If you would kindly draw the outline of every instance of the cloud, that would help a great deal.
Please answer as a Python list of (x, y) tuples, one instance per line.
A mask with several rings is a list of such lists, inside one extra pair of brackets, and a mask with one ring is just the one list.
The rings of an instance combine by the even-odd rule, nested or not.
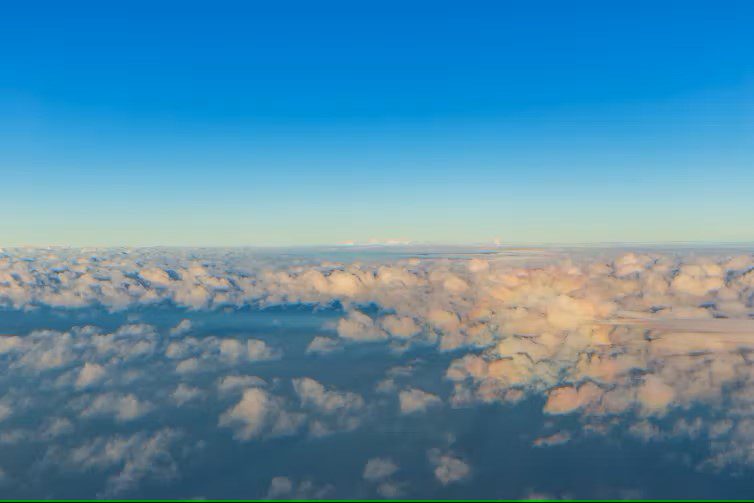
[(428, 453), (429, 462), (434, 468), (434, 473), (435, 477), (442, 485), (446, 485), (460, 482), (470, 477), (471, 473), (470, 467), (462, 460), (449, 453), (444, 453), (438, 449), (431, 449)]
[(364, 401), (362, 397), (355, 393), (347, 392), (341, 392), (326, 389), (322, 384), (311, 378), (306, 377), (293, 380), (294, 389), (300, 400), (303, 406), (312, 408), (323, 413), (328, 414), (338, 413), (346, 411), (357, 411), (364, 407)]
[(379, 481), (388, 478), (397, 472), (398, 468), (394, 461), (388, 458), (373, 458), (368, 460), (363, 471), (363, 478), (368, 481), (373, 482)]
[(12, 412), (12, 410), (11, 406), (5, 403), (0, 402), (0, 422), (4, 421), (6, 419), (11, 416)]
[(134, 394), (105, 393), (94, 397), (89, 404), (81, 413), (81, 417), (112, 416), (117, 422), (125, 422), (137, 419), (145, 415), (155, 407), (150, 403), (139, 400)]
[(324, 499), (334, 491), (334, 487), (330, 485), (319, 486), (310, 480), (305, 480), (297, 483), (289, 477), (281, 476), (277, 476), (272, 479), (267, 493), (267, 499), (303, 499), (307, 500), (316, 499)]
[(330, 337), (316, 336), (306, 348), (306, 353), (311, 354), (328, 354), (342, 349), (342, 348), (336, 339)]
[(263, 389), (254, 387), (244, 390), (241, 400), (222, 414), (219, 420), (219, 426), (234, 428), (234, 438), (245, 441), (266, 435), (272, 437), (290, 435), (296, 432), (304, 421), (305, 417), (301, 414), (288, 412), (285, 407), (285, 400), (272, 394)]
[[(710, 456), (703, 466), (714, 471), (754, 463), (746, 447), (754, 438), (754, 370), (749, 355), (754, 348), (754, 257), (719, 251), (671, 252), (610, 250), (529, 254), (513, 259), (502, 254), (473, 258), (383, 258), (359, 261), (324, 261), (314, 257), (251, 259), (246, 251), (97, 250), (9, 250), (0, 257), (0, 305), (9, 310), (26, 310), (25, 318), (53, 327), (62, 319), (84, 324), (89, 307), (130, 313), (107, 315), (134, 320), (116, 329), (79, 326), (63, 330), (26, 330), (0, 336), (0, 359), (8, 372), (0, 378), (4, 395), (0, 401), (4, 443), (60, 442), (70, 447), (78, 434), (93, 442), (92, 419), (113, 430), (101, 446), (114, 438), (127, 439), (134, 428), (199, 410), (175, 408), (201, 398), (215, 424), (240, 440), (264, 439), (307, 432), (311, 437), (351, 431), (383, 412), (395, 414), (394, 401), (331, 386), (335, 366), (319, 375), (314, 364), (336, 360), (303, 358), (293, 350), (284, 373), (273, 364), (256, 366), (249, 363), (286, 357), (270, 334), (264, 341), (241, 335), (231, 337), (200, 334), (194, 325), (201, 313), (161, 319), (153, 325), (137, 322), (150, 309), (171, 305), (185, 311), (220, 310), (232, 317), (235, 308), (300, 305), (343, 312), (341, 318), (309, 335), (308, 353), (368, 351), (355, 345), (362, 342), (427, 352), (426, 362), (448, 362), (443, 382), (428, 383), (426, 374), (389, 372), (370, 381), (379, 393), (397, 393), (401, 414), (420, 413), (445, 402), (456, 408), (495, 403), (513, 404), (528, 397), (541, 404), (554, 428), (565, 422), (576, 426), (532, 441), (542, 448), (565, 441), (566, 435), (627, 433), (636, 440), (655, 441), (677, 438), (697, 439), (709, 446)], [(440, 482), (451, 484), (465, 462), (452, 453), (439, 452), (432, 465)], [(402, 486), (388, 476), (369, 488), (386, 495)], [(418, 388), (452, 390), (449, 396), (429, 393)], [(296, 494), (301, 484), (293, 482), (291, 492)], [(245, 372), (264, 374), (266, 381)], [(696, 417), (702, 407), (709, 414)]]
[(60, 417), (55, 418), (51, 418), (46, 424), (40, 432), (40, 438), (44, 440), (48, 440), (60, 437), (72, 433), (74, 430), (74, 425), (68, 418)]
[(75, 385), (79, 389), (87, 387), (102, 380), (106, 374), (104, 367), (96, 363), (92, 363), (86, 362), (80, 371), (76, 380)]
[(368, 316), (358, 311), (351, 311), (347, 317), (343, 318), (338, 322), (337, 329), (338, 335), (342, 338), (355, 341), (377, 341), (387, 339), (388, 335), (385, 331), (375, 325), (373, 320)]
[(409, 389), (400, 391), (399, 396), (400, 410), (402, 414), (412, 414), (426, 411), (429, 407), (439, 405), (442, 403), (439, 397), (435, 395), (416, 388), (411, 388)]
[(571, 439), (570, 433), (566, 432), (559, 432), (546, 436), (540, 437), (535, 439), (531, 444), (535, 447), (546, 447), (565, 444)]
[(570, 386), (563, 386), (550, 390), (547, 401), (544, 408), (544, 412), (551, 414), (566, 414), (599, 401), (603, 394), (603, 390), (591, 382), (587, 382), (577, 388)]
[(282, 358), (282, 353), (278, 350), (270, 348), (264, 341), (255, 339), (248, 339), (246, 342), (246, 353), (250, 361), (261, 361)]
[(220, 355), (225, 358), (235, 362), (242, 360), (247, 360), (252, 362), (270, 360), (280, 358), (282, 355), (280, 351), (270, 348), (264, 341), (256, 339), (248, 339), (244, 342), (236, 339), (223, 339), (219, 344)]
[(170, 331), (170, 336), (177, 336), (184, 335), (192, 329), (193, 325), (190, 319), (183, 319), (174, 327)]
[(181, 382), (172, 393), (171, 397), (175, 403), (179, 406), (181, 406), (189, 402), (197, 399), (201, 397), (204, 393), (198, 388), (189, 386)]
[(399, 482), (388, 481), (380, 483), (377, 487), (377, 491), (379, 495), (383, 498), (390, 499), (395, 499), (401, 497), (403, 494), (404, 488), (407, 484)]
[(400, 316), (390, 315), (382, 318), (380, 322), (384, 330), (394, 337), (405, 339), (413, 336), (420, 332), (421, 328), (412, 317), (406, 316)]
[(237, 391), (252, 387), (264, 387), (268, 384), (261, 378), (256, 376), (240, 375), (229, 375), (221, 378), (217, 384), (218, 391), (222, 393), (228, 393)]
[(176, 372), (180, 374), (187, 374), (199, 371), (201, 368), (201, 364), (199, 358), (189, 358), (180, 362), (176, 366)]
[(104, 495), (117, 495), (132, 489), (143, 479), (170, 480), (178, 478), (178, 467), (169, 450), (181, 436), (181, 431), (166, 428), (155, 432), (140, 432), (129, 436), (119, 435), (111, 437), (97, 437), (69, 451), (63, 451), (53, 446), (47, 453), (47, 463), (58, 465), (68, 470), (81, 471), (91, 471), (116, 470), (108, 477)]

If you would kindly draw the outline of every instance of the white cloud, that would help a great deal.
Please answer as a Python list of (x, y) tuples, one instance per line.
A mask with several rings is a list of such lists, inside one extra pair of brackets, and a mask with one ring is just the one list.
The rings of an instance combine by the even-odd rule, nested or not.
[(196, 372), (201, 369), (201, 364), (199, 358), (190, 358), (179, 362), (176, 366), (176, 372), (180, 374), (188, 374)]
[(329, 414), (357, 411), (364, 407), (364, 399), (359, 394), (348, 392), (341, 392), (334, 390), (329, 390), (320, 383), (313, 379), (306, 377), (293, 380), (294, 389), (304, 407), (310, 407), (322, 413)]
[(187, 319), (182, 319), (177, 325), (170, 330), (170, 336), (178, 336), (183, 335), (191, 330), (193, 326), (191, 320)]
[(0, 422), (4, 421), (6, 419), (11, 416), (12, 412), (13, 412), (11, 406), (5, 403), (1, 402), (0, 403)]
[(402, 414), (410, 414), (422, 412), (425, 412), (429, 407), (439, 405), (443, 402), (435, 395), (416, 388), (411, 388), (409, 389), (400, 391), (399, 396), (400, 410)]
[(570, 433), (566, 432), (557, 432), (550, 435), (537, 438), (531, 443), (535, 447), (546, 447), (565, 444), (571, 439)]
[(124, 422), (138, 419), (153, 409), (153, 405), (148, 402), (141, 401), (133, 394), (106, 393), (94, 397), (86, 408), (81, 413), (81, 417), (112, 416), (117, 422)]
[(285, 401), (261, 388), (247, 388), (243, 393), (241, 400), (234, 406), (224, 412), (219, 419), (219, 426), (233, 428), (235, 438), (242, 440), (248, 440), (262, 436), (281, 436), (293, 434), (297, 431), (306, 418), (301, 414), (289, 412), (285, 409)]
[(104, 367), (98, 364), (86, 362), (81, 369), (75, 382), (75, 387), (81, 389), (90, 386), (102, 380), (106, 374)]
[(333, 492), (333, 486), (329, 485), (320, 486), (309, 480), (304, 480), (298, 483), (288, 477), (282, 476), (277, 476), (271, 480), (267, 495), (267, 499), (302, 499), (307, 500), (324, 499)]
[(357, 341), (376, 341), (386, 339), (389, 335), (374, 324), (374, 321), (367, 315), (358, 311), (351, 311), (346, 317), (341, 319), (338, 323), (337, 330), (340, 337), (345, 339)]
[(307, 347), (306, 352), (310, 354), (328, 354), (342, 349), (339, 343), (336, 339), (330, 337), (316, 336)]
[(198, 388), (189, 386), (181, 382), (172, 393), (171, 397), (175, 403), (179, 406), (181, 406), (189, 402), (197, 399), (201, 397), (204, 393)]
[(443, 485), (460, 482), (470, 477), (471, 471), (469, 465), (459, 458), (449, 453), (444, 453), (438, 449), (431, 449), (428, 453), (428, 457), (432, 466), (434, 467), (434, 474), (437, 480)]
[(246, 343), (246, 353), (250, 361), (260, 361), (276, 359), (280, 358), (282, 355), (280, 351), (269, 347), (264, 341), (255, 339), (248, 339)]
[(54, 447), (47, 454), (48, 461), (62, 466), (69, 470), (82, 471), (99, 471), (116, 469), (114, 473), (108, 478), (104, 496), (117, 495), (134, 488), (139, 482), (145, 479), (170, 480), (179, 477), (176, 463), (170, 452), (171, 447), (181, 436), (180, 432), (170, 429), (163, 429), (152, 433), (142, 432), (128, 436), (118, 435), (111, 437), (97, 437), (67, 452)]
[(268, 384), (264, 380), (256, 376), (240, 375), (228, 375), (220, 379), (217, 384), (218, 390), (222, 393), (229, 393), (252, 387), (264, 387)]
[(368, 459), (363, 472), (363, 478), (368, 481), (373, 482), (379, 481), (388, 478), (397, 472), (398, 468), (394, 461), (388, 458), (377, 458)]

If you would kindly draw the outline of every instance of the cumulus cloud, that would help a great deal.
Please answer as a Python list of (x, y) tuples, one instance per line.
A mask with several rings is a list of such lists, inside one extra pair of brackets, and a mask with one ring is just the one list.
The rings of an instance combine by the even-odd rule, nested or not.
[(440, 449), (431, 449), (428, 453), (429, 460), (434, 469), (434, 473), (435, 477), (442, 485), (446, 485), (460, 482), (470, 477), (471, 471), (469, 465), (459, 458), (449, 453), (442, 452)]
[(400, 411), (404, 414), (410, 414), (422, 412), (425, 412), (429, 407), (441, 404), (442, 402), (439, 397), (435, 395), (416, 388), (412, 388), (400, 391), (399, 395)]
[(219, 344), (220, 355), (225, 358), (236, 362), (242, 360), (247, 360), (252, 362), (276, 359), (281, 357), (281, 352), (269, 347), (264, 341), (256, 339), (248, 339), (244, 342), (236, 339), (222, 339)]
[(314, 499), (323, 499), (328, 497), (333, 492), (334, 487), (328, 484), (320, 486), (310, 480), (305, 480), (298, 482), (288, 477), (282, 476), (277, 476), (271, 480), (267, 495), (267, 499), (303, 499), (307, 500)]
[(263, 387), (268, 384), (261, 378), (256, 376), (242, 375), (229, 375), (221, 378), (217, 384), (218, 391), (222, 393), (228, 393), (242, 390), (246, 388), (255, 387)]
[(104, 367), (96, 363), (92, 363), (86, 362), (80, 371), (76, 380), (75, 385), (78, 388), (85, 388), (101, 380), (106, 374)]
[(0, 403), (0, 422), (4, 421), (6, 419), (11, 416), (12, 412), (12, 410), (11, 406), (5, 403), (1, 402)]
[(310, 423), (309, 430), (311, 435), (319, 437), (331, 434), (336, 431), (349, 431), (358, 427), (361, 422), (361, 414), (365, 406), (364, 399), (358, 394), (352, 392), (329, 389), (314, 379), (308, 378), (293, 379), (293, 386), (302, 407), (307, 410), (316, 414)]
[(89, 404), (81, 413), (81, 417), (112, 416), (116, 421), (123, 422), (130, 421), (141, 417), (153, 409), (153, 404), (139, 400), (134, 394), (105, 393), (94, 397)]
[(181, 382), (171, 394), (171, 397), (176, 404), (180, 406), (197, 399), (201, 397), (204, 393), (198, 388), (189, 386)]
[(567, 443), (571, 438), (570, 433), (566, 432), (559, 432), (546, 436), (536, 438), (531, 444), (535, 447), (547, 447), (557, 445), (561, 445)]
[(178, 336), (183, 335), (191, 330), (193, 325), (190, 319), (183, 319), (174, 327), (170, 331), (170, 336)]
[(144, 479), (171, 480), (178, 476), (177, 465), (171, 453), (172, 445), (182, 436), (179, 431), (171, 429), (163, 429), (155, 432), (140, 432), (129, 436), (119, 435), (111, 437), (97, 437), (69, 451), (63, 451), (56, 447), (51, 447), (46, 456), (46, 462), (69, 470), (82, 471), (100, 471), (105, 470), (113, 472), (108, 478), (103, 494), (105, 496), (117, 495), (131, 489)]
[(394, 461), (388, 458), (381, 458), (373, 458), (367, 461), (363, 472), (363, 476), (365, 480), (373, 482), (385, 479), (391, 476), (397, 472), (398, 468)]
[(362, 397), (355, 393), (347, 392), (341, 392), (334, 390), (328, 390), (320, 383), (313, 379), (305, 377), (293, 380), (294, 389), (303, 405), (311, 407), (327, 414), (337, 413), (345, 411), (355, 411), (361, 409), (364, 405), (364, 401)]
[(338, 335), (342, 338), (355, 341), (375, 341), (387, 339), (388, 335), (384, 330), (376, 326), (372, 318), (365, 314), (354, 310), (349, 313), (347, 317), (342, 318), (338, 323), (337, 329)]
[(289, 435), (295, 433), (303, 423), (305, 418), (303, 414), (289, 412), (283, 399), (270, 393), (264, 389), (255, 387), (244, 390), (241, 400), (222, 414), (219, 420), (219, 426), (233, 428), (235, 438), (242, 440), (248, 440), (265, 435), (272, 437)]
[(336, 339), (330, 337), (316, 336), (307, 347), (306, 352), (310, 354), (328, 354), (340, 350), (342, 348)]
[(250, 361), (262, 361), (280, 358), (283, 354), (278, 350), (270, 348), (264, 341), (255, 339), (248, 339), (246, 342), (246, 354)]

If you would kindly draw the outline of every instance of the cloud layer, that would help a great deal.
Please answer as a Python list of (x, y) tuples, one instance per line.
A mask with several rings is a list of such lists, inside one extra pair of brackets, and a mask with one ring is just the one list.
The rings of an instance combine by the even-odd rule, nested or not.
[[(697, 468), (716, 471), (751, 466), (754, 456), (747, 447), (754, 439), (754, 259), (749, 253), (596, 250), (505, 255), (352, 260), (339, 262), (310, 256), (277, 258), (230, 250), (7, 250), (0, 258), (0, 301), (6, 312), (26, 312), (29, 317), (81, 312), (82, 322), (68, 329), (7, 330), (1, 337), (0, 444), (45, 446), (34, 473), (102, 472), (99, 494), (124, 494), (148, 481), (170, 481), (180, 477), (180, 463), (202, 446), (177, 419), (184, 414), (205, 417), (218, 434), (245, 445), (301, 438), (313, 443), (337, 435), (348, 435), (381, 422), (430, 421), (434, 413), (479, 407), (514, 406), (525, 401), (538, 404), (549, 425), (531, 437), (531, 447), (546, 449), (622, 431), (642, 443), (684, 438), (704, 441), (709, 453)], [(191, 313), (221, 313), (232, 318), (236, 310), (303, 306), (310, 310), (325, 308), (334, 315), (311, 331), (302, 350), (291, 357), (286, 340), (247, 334), (200, 334)], [(461, 444), (433, 446), (423, 455), (426, 471), (441, 489), (472, 483), (477, 472)], [(343, 359), (352, 376), (362, 375), (348, 362), (361, 348), (381, 348), (401, 362), (365, 384), (346, 378), (337, 383), (310, 374), (311, 370)], [(377, 495), (391, 498), (412, 493), (400, 459), (366, 452), (358, 479)], [(186, 316), (166, 329), (136, 320), (108, 330), (86, 322), (87, 309), (123, 314), (158, 305)], [(334, 493), (331, 483), (283, 473), (272, 478), (265, 490), (270, 497), (308, 497)], [(420, 377), (404, 354), (424, 354), (433, 365), (442, 364), (433, 381)], [(1, 466), (6, 485), (19, 475), (8, 466)], [(261, 378), (257, 370), (278, 369)]]

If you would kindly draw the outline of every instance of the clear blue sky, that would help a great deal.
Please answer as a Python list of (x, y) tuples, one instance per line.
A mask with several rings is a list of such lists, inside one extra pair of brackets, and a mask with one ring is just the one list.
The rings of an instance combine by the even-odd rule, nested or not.
[(0, 245), (41, 244), (94, 245), (284, 245), (396, 239), (446, 243), (479, 242), (667, 241), (754, 241), (754, 1), (435, 1), (167, 2), (151, 1), (5, 2), (0, 22)]

